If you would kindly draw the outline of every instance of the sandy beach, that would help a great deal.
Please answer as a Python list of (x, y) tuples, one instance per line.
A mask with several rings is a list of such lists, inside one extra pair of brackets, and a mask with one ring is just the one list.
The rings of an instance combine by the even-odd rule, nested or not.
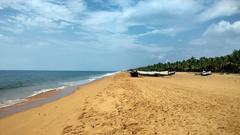
[(92, 83), (82, 86), (72, 94), (50, 103), (5, 117), (0, 119), (0, 135), (64, 135), (97, 134), (164, 134), (240, 134), (240, 75), (226, 75), (214, 74), (210, 76), (197, 76), (192, 73), (178, 73), (174, 76), (164, 77), (146, 77), (132, 78), (126, 73), (118, 73), (118, 74), (98, 80)]

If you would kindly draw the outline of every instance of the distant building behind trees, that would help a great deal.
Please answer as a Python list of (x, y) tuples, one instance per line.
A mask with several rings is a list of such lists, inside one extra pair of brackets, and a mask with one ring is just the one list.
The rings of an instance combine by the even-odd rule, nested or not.
[(151, 65), (144, 67), (137, 68), (137, 70), (150, 71), (160, 71), (167, 70), (171, 71), (190, 72), (200, 72), (204, 70), (207, 71), (219, 72), (236, 73), (240, 73), (240, 50), (234, 50), (233, 53), (225, 56), (216, 57), (212, 58), (201, 57), (200, 59), (197, 59), (193, 57), (187, 60), (172, 62), (153, 64), (155, 65)]

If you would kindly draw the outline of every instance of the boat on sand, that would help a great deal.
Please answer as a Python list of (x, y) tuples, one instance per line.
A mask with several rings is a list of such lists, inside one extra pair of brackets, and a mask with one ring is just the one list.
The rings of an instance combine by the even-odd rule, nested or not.
[(132, 77), (138, 77), (138, 75), (145, 76), (168, 76), (176, 74), (175, 73), (175, 71), (159, 71), (161, 72), (155, 71), (144, 71), (130, 70), (129, 72)]

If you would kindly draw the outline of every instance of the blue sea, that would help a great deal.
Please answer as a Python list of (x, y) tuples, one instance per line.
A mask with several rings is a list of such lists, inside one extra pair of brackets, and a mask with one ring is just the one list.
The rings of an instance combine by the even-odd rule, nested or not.
[(106, 71), (12, 71), (0, 70), (0, 107), (2, 107), (12, 105), (16, 103), (24, 101), (28, 97), (55, 89), (60, 90), (67, 88), (65, 87), (81, 85), (95, 80), (100, 78), (114, 74), (114, 72)]

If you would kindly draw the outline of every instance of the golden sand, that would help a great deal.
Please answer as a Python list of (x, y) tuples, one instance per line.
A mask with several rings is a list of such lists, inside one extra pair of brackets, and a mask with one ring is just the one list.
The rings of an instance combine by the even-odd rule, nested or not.
[(113, 76), (102, 79), (81, 87), (74, 93), (59, 100), (19, 113), (0, 119), (0, 135), (51, 135), (102, 134), (194, 134), (240, 134), (240, 76), (236, 75), (220, 75), (216, 74), (209, 76), (196, 76), (191, 73), (178, 73), (174, 76), (166, 77), (148, 77), (132, 78), (126, 73), (120, 73)]

